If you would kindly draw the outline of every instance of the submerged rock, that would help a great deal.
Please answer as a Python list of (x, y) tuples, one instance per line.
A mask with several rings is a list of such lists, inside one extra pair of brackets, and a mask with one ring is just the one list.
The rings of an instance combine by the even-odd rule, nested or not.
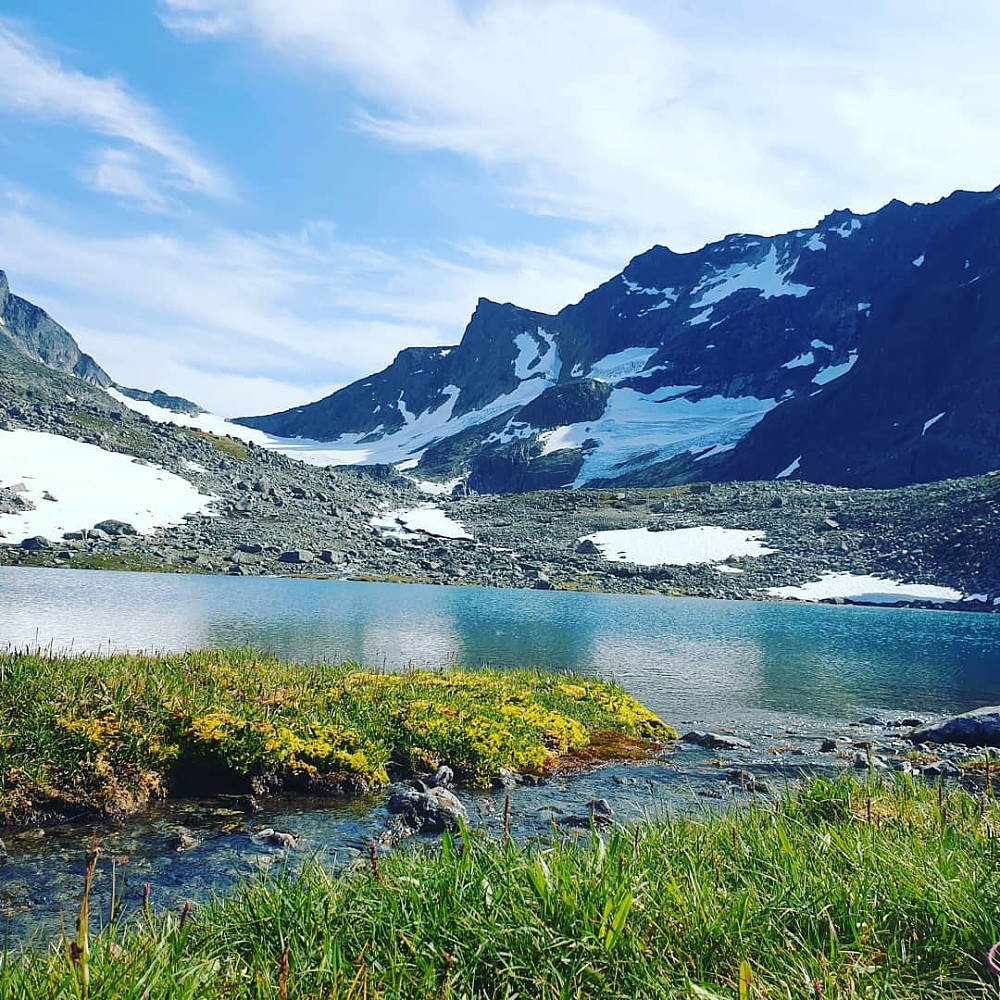
[(559, 826), (581, 828), (593, 826), (598, 827), (607, 826), (614, 822), (615, 810), (606, 798), (591, 799), (587, 806), (587, 815), (572, 815), (557, 821)]
[(905, 737), (915, 743), (931, 742), (936, 744), (952, 743), (970, 746), (1000, 746), (1000, 706), (988, 706), (933, 723), (920, 726)]

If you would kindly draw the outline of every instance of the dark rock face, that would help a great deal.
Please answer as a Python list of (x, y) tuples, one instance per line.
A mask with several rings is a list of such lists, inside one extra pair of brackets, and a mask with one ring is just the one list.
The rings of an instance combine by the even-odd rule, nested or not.
[(24, 299), (10, 293), (6, 274), (0, 270), (0, 341), (7, 340), (8, 344), (30, 357), (52, 368), (75, 375), (93, 384), (104, 387), (112, 385), (113, 381), (91, 357), (81, 352), (73, 337), (43, 310)]
[(206, 412), (203, 408), (191, 401), (179, 396), (169, 394), (161, 390), (156, 390), (152, 392), (116, 385), (115, 388), (124, 395), (134, 400), (151, 403), (161, 408), (182, 414), (195, 415)]
[(1000, 706), (989, 706), (940, 721), (918, 727), (906, 737), (916, 743), (952, 743), (971, 746), (985, 746), (996, 747), (1000, 746)]
[(982, 473), (1000, 465), (1000, 325), (1000, 201), (997, 193), (958, 192), (932, 205), (892, 202), (873, 214), (834, 211), (813, 228), (771, 237), (733, 235), (693, 253), (678, 254), (660, 245), (633, 259), (624, 271), (552, 317), (481, 299), (458, 347), (408, 349), (389, 368), (311, 405), (241, 422), (275, 433), (400, 446), (393, 454), (419, 457), (425, 475), (470, 475), (471, 488), (497, 493), (560, 486), (660, 486), (686, 482), (773, 479), (780, 475), (830, 484), (885, 487)]

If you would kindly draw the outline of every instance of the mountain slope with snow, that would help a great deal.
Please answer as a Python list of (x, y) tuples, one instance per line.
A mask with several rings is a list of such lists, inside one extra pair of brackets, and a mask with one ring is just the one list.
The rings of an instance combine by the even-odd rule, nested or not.
[(958, 192), (932, 205), (892, 202), (876, 213), (833, 212), (815, 227), (771, 237), (734, 235), (685, 255), (657, 246), (632, 260), (623, 272), (553, 316), (481, 299), (458, 346), (405, 349), (388, 368), (307, 406), (238, 422), (283, 437), (323, 440), (347, 462), (401, 464), (418, 476), (466, 476), (473, 489), (502, 492), (551, 487), (793, 477), (838, 484), (894, 485), (986, 471), (1000, 465), (1000, 335), (993, 319), (1000, 306), (1000, 205), (997, 193)]

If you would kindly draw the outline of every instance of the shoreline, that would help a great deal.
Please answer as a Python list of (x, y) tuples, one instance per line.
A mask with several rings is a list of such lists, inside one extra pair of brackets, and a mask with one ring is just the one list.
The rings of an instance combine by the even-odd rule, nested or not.
[[(526, 843), (464, 828), (416, 851), (361, 850), (338, 874), (307, 862), (300, 871), (243, 878), (214, 901), (193, 906), (172, 892), (161, 910), (162, 894), (127, 892), (111, 857), (92, 848), (85, 879), (76, 876), (70, 920), (76, 915), (76, 932), (64, 932), (62, 949), (37, 938), (0, 963), (0, 992), (27, 999), (73, 992), (86, 975), (91, 1000), (124, 995), (140, 980), (150, 998), (221, 1000), (249, 981), (274, 996), (360, 995), (355, 990), (402, 997), (502, 995), (515, 984), (524, 996), (550, 996), (558, 984), (573, 983), (571, 995), (630, 999), (638, 995), (703, 998), (735, 995), (740, 982), (765, 996), (799, 982), (802, 996), (889, 995), (897, 998), (987, 996), (996, 985), (985, 958), (1000, 933), (1000, 906), (992, 831), (1000, 824), (998, 801), (950, 787), (875, 778), (817, 779), (740, 808), (624, 825), (593, 822), (571, 836), (553, 833)], [(111, 912), (99, 931), (88, 912), (107, 914)]]

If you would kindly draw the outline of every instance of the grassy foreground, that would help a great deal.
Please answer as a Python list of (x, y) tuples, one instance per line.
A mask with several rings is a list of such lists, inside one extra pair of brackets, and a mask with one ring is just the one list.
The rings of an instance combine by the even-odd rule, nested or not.
[(998, 997), (997, 978), (985, 965), (987, 950), (1000, 935), (1000, 810), (996, 801), (903, 780), (892, 787), (816, 780), (771, 806), (592, 834), (579, 842), (552, 841), (526, 846), (464, 834), (431, 853), (404, 852), (334, 877), (314, 868), (303, 875), (247, 884), (230, 897), (191, 911), (190, 916), (139, 914), (45, 954), (9, 955), (0, 965), (0, 995), (9, 1000), (61, 997), (184, 1000), (234, 998), (627, 998), (692, 1000)]
[(413, 671), (400, 674), (369, 673), (350, 664), (305, 666), (243, 650), (209, 650), (170, 656), (58, 657), (0, 653), (0, 823), (30, 823), (83, 814), (128, 815), (170, 791), (199, 793), (294, 791), (326, 795), (364, 793), (387, 783), (390, 778), (429, 771), (446, 762), (467, 785), (485, 784), (503, 768), (521, 772), (542, 770), (565, 755), (607, 745), (614, 754), (623, 749), (603, 733), (672, 739), (677, 734), (616, 685), (563, 674), (523, 671)]

